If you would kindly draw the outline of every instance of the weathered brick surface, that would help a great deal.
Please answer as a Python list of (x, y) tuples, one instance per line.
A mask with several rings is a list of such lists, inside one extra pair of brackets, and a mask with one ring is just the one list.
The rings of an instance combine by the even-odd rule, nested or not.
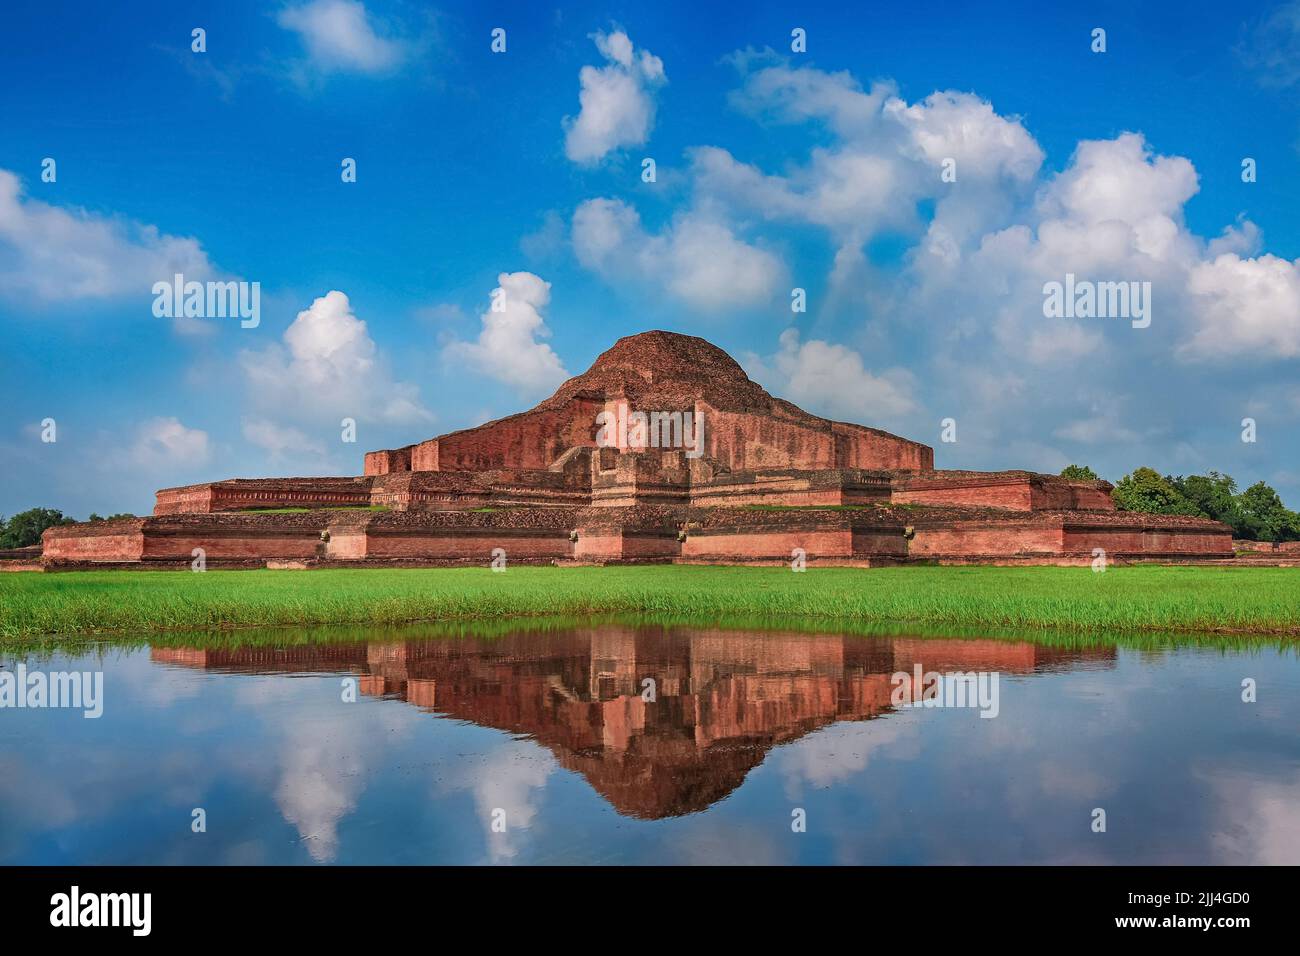
[(370, 504), (371, 479), (366, 477), (320, 478), (230, 479), (206, 484), (164, 489), (157, 492), (154, 515), (214, 512), (265, 508), (366, 506)]
[[(701, 338), (655, 331), (621, 339), (584, 374), (569, 380), (550, 398), (529, 411), (473, 428), (445, 435), (410, 447), (410, 469), (453, 471), (499, 468), (545, 469), (574, 446), (596, 447), (598, 414), (621, 406), (641, 412), (689, 412), (703, 420), (706, 453), (734, 471), (792, 467), (810, 470), (836, 468), (895, 468), (924, 470), (933, 468), (933, 451), (929, 447), (876, 429), (819, 418), (772, 396), (750, 380), (729, 355)], [(376, 452), (367, 457), (367, 475), (397, 470), (395, 453)]]
[[(498, 546), (513, 560), (786, 560), (801, 547), (812, 561), (1077, 561), (1099, 547), (1116, 556), (1217, 559), (1232, 555), (1230, 530), (1213, 522), (1118, 513), (1104, 481), (1079, 482), (1028, 472), (935, 471), (932, 448), (876, 429), (816, 417), (762, 390), (728, 355), (702, 339), (662, 331), (621, 338), (587, 370), (530, 411), (399, 448), (367, 453), (360, 477), (236, 479), (160, 490), (153, 518), (52, 529), (45, 536), (44, 559), (54, 564), (179, 562), (201, 547), (210, 560), (242, 565), (270, 560), (296, 563), (486, 561)], [(635, 412), (692, 414), (703, 426), (703, 449), (643, 447), (633, 434), (612, 428), (615, 447), (596, 447), (599, 412)], [(300, 507), (309, 511), (275, 515), (256, 510)]]
[(1103, 481), (1073, 481), (1054, 476), (1022, 471), (990, 472), (948, 471), (933, 471), (915, 475), (898, 475), (893, 480), (892, 501), (908, 504), (990, 507), (1021, 511), (1058, 510), (1114, 510), (1115, 506), (1110, 496), (1111, 485)]
[(81, 523), (50, 528), (44, 532), (42, 558), (47, 561), (92, 562), (131, 562), (141, 560), (144, 544), (143, 527), (147, 519), (132, 518), (109, 521)]

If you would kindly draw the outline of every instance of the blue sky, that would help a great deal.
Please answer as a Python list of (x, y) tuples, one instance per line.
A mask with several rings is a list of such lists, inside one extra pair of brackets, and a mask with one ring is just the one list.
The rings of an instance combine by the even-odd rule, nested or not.
[[(0, 460), (0, 515), (40, 505), (74, 514), (149, 509), (155, 487), (235, 476), (358, 473), (363, 451), (408, 443), (528, 407), (623, 335), (658, 327), (701, 335), (729, 350), (768, 389), (817, 413), (885, 428), (934, 445), (938, 467), (1057, 469), (1083, 461), (1113, 480), (1142, 463), (1172, 474), (1224, 470), (1243, 483), (1267, 479), (1294, 505), (1300, 498), (1300, 184), (1300, 5), (1096, 4), (1054, 11), (1041, 4), (965, 5), (748, 3), (739, 14), (720, 4), (436, 4), (295, 0), (286, 4), (10, 3), (0, 45)], [(190, 278), (260, 282), (261, 324), (154, 316), (152, 285), (181, 269)], [(1096, 281), (1151, 282), (1152, 322), (1044, 317), (1041, 286), (1068, 273)], [(342, 418), (357, 420), (357, 443), (341, 441)], [(806, 289), (807, 312), (791, 312), (792, 288)], [(941, 442), (942, 419), (955, 419), (957, 442)], [(343, 158), (356, 159), (356, 182), (341, 181)], [(806, 53), (791, 50), (792, 29), (806, 30)], [(1240, 440), (1245, 417), (1257, 421), (1257, 441)], [(193, 28), (206, 30), (206, 52), (191, 51)], [(1095, 27), (1106, 30), (1106, 52), (1091, 52)], [(41, 441), (42, 420), (55, 420), (57, 441)], [(505, 312), (489, 311), (495, 288), (505, 289)], [(1245, 157), (1256, 160), (1257, 181), (1242, 182)], [(505, 53), (490, 50), (496, 27), (506, 30)], [(656, 161), (656, 182), (641, 181), (645, 157)], [(56, 181), (42, 182), (44, 159), (56, 160)]]

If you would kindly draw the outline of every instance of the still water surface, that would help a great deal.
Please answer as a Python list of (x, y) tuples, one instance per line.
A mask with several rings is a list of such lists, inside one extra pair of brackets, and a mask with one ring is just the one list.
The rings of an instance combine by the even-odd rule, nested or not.
[[(297, 634), (251, 646), (185, 647), (174, 636), (154, 647), (93, 646), (70, 651), (0, 657), (4, 669), (103, 672), (103, 716), (87, 720), (76, 710), (0, 708), (0, 864), (639, 863), (1300, 863), (1300, 661), (1282, 640), (1247, 648), (1196, 641), (1147, 649), (1126, 641), (1073, 648), (1005, 639), (873, 637), (601, 625), (578, 629), (513, 631), (491, 637), (431, 636), (431, 630), (376, 631), (374, 638), (331, 643)], [(980, 707), (901, 707), (893, 674), (996, 674), (996, 717), (982, 717)], [(1257, 681), (1257, 703), (1242, 702), (1244, 679)], [(1104, 834), (1092, 831), (1098, 807), (1106, 813)], [(194, 833), (195, 809), (202, 809), (207, 831)]]

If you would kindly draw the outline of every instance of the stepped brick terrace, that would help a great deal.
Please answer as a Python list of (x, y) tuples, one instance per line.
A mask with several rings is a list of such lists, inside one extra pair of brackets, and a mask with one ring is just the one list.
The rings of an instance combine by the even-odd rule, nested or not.
[(64, 526), (45, 531), (42, 561), (51, 568), (109, 564), (136, 567), (182, 567), (200, 547), (209, 566), (339, 566), (349, 564), (486, 564), (500, 548), (511, 562), (641, 562), (788, 563), (801, 552), (808, 564), (955, 563), (1088, 563), (1100, 547), (1111, 561), (1232, 559), (1234, 552), (1229, 527), (1211, 520), (1117, 512), (1105, 481), (1075, 481), (1027, 471), (978, 472), (935, 469), (933, 448), (874, 428), (820, 418), (765, 392), (724, 351), (697, 337), (654, 331), (620, 339), (587, 370), (529, 411), (403, 447), (368, 452), (360, 477), (232, 479), (159, 490), (153, 516)]

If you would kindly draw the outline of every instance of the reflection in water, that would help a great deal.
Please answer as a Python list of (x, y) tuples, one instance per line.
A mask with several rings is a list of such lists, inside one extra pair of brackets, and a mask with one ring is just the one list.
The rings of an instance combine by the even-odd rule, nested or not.
[[(519, 634), (492, 640), (455, 640), (213, 650), (153, 648), (151, 660), (225, 673), (355, 673), (363, 694), (400, 699), (431, 713), (529, 737), (551, 750), (561, 767), (578, 772), (621, 813), (650, 820), (702, 811), (734, 791), (772, 748), (839, 720), (868, 720), (890, 713), (895, 673), (980, 671), (1019, 674), (1089, 662), (1105, 666), (1115, 660), (1114, 647), (1062, 651), (1033, 644), (982, 640), (872, 639), (817, 635), (605, 627), (546, 635)], [(317, 749), (304, 740), (295, 760), (318, 759)]]
[[(106, 714), (96, 722), (53, 711), (0, 711), (0, 862), (815, 862), (1298, 862), (1300, 847), (1300, 751), (1295, 736), (1300, 668), (1289, 651), (1171, 646), (1140, 654), (1105, 644), (1073, 649), (1007, 640), (839, 636), (604, 625), (581, 629), (512, 632), (503, 636), (150, 649), (28, 659), (29, 666), (104, 669)], [(1001, 697), (996, 719), (980, 719), (977, 709), (916, 709), (917, 687), (901, 699), (892, 676), (899, 673), (997, 673)], [(1247, 675), (1260, 681), (1260, 703), (1241, 703), (1239, 685)], [(196, 836), (188, 825), (193, 807), (206, 809), (209, 831)], [(1091, 833), (1091, 809), (1107, 807), (1109, 833)], [(807, 833), (790, 828), (794, 808), (807, 812)], [(345, 701), (352, 680), (362, 697)]]

